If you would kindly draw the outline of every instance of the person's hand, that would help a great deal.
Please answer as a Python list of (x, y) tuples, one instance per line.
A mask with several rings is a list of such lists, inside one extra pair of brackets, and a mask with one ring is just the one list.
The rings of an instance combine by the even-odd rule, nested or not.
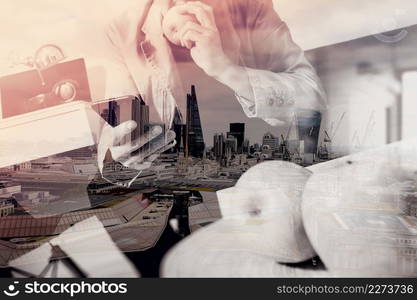
[(214, 13), (212, 7), (198, 1), (194, 1), (185, 3), (181, 2), (169, 10), (165, 16), (164, 27), (165, 34), (171, 42), (178, 43), (182, 46), (190, 49), (192, 58), (197, 65), (201, 68), (210, 76), (217, 77), (232, 65), (232, 63), (223, 50), (221, 38), (215, 20)]
[(175, 132), (170, 130), (164, 134), (161, 126), (156, 125), (148, 132), (139, 138), (131, 142), (121, 144), (126, 136), (130, 135), (137, 126), (136, 121), (127, 121), (114, 128), (107, 124), (106, 124), (102, 131), (98, 146), (98, 165), (101, 171), (103, 170), (104, 160), (108, 151), (110, 151), (113, 160), (120, 163), (127, 168), (138, 170), (143, 170), (149, 168), (154, 160), (158, 158), (160, 154), (174, 147), (176, 143), (175, 136), (176, 138)]

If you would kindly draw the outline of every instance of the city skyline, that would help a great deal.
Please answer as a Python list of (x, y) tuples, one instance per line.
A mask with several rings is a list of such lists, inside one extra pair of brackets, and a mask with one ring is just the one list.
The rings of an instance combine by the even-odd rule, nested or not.
[[(280, 136), (288, 131), (290, 125), (285, 125), (274, 127), (260, 119), (254, 118), (248, 118), (244, 113), (240, 105), (236, 100), (234, 94), (229, 91), (222, 89), (218, 89), (212, 90), (212, 96), (209, 95), (206, 88), (199, 89), (199, 85), (194, 85), (198, 96), (198, 102), (200, 119), (203, 130), (203, 137), (206, 147), (213, 147), (213, 138), (215, 134), (222, 132), (226, 132), (230, 131), (230, 124), (237, 123), (245, 123), (245, 137), (250, 140), (251, 144), (262, 144), (262, 137), (265, 133), (270, 132), (276, 136)], [(116, 107), (120, 110), (119, 115), (119, 123), (131, 120), (133, 115), (132, 105), (121, 99)], [(145, 98), (139, 97), (149, 108), (148, 116), (150, 123), (160, 123), (157, 113), (151, 102), (147, 103)], [(210, 99), (220, 99), (224, 99), (221, 103), (226, 105), (220, 109), (215, 105), (211, 105)], [(108, 109), (108, 105), (97, 104), (101, 115), (104, 109)], [(187, 98), (185, 92), (184, 96), (183, 103), (186, 104)], [(185, 105), (180, 104), (179, 107), (187, 107)], [(185, 110), (181, 115), (186, 116)]]

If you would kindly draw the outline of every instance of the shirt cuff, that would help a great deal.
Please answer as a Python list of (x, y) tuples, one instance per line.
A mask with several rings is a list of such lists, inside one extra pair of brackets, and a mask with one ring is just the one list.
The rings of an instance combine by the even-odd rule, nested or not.
[(246, 70), (253, 94), (253, 99), (249, 99), (236, 93), (234, 94), (241, 105), (246, 115), (250, 118), (260, 118), (262, 119), (272, 126), (277, 126), (281, 125), (287, 121), (293, 116), (295, 108), (295, 92), (291, 89), (291, 85), (285, 77), (278, 74), (274, 73), (272, 79), (269, 71), (267, 74), (258, 74), (261, 73), (265, 73), (265, 71), (246, 68)]
[(247, 68), (248, 77), (254, 94), (254, 100), (256, 113), (257, 117), (264, 119), (287, 119), (295, 109), (295, 92), (291, 82), (283, 75), (275, 73), (273, 74), (260, 74), (266, 72)]

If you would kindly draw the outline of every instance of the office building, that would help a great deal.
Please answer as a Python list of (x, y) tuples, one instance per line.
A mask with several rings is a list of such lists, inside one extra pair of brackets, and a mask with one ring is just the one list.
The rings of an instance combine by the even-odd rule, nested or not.
[(310, 154), (312, 157), (316, 155), (318, 151), (318, 144), (321, 122), (321, 114), (318, 112), (302, 111), (297, 113), (297, 119), (298, 139), (304, 141), (304, 152)]
[(119, 125), (120, 123), (120, 108), (119, 104), (115, 101), (111, 101), (110, 103), (109, 101), (109, 110), (108, 121), (110, 125), (115, 126)]
[(245, 138), (245, 124), (243, 123), (232, 123), (228, 126), (230, 126), (230, 132), (227, 134), (233, 136), (237, 139), (237, 151), (238, 153), (242, 153), (243, 151), (243, 146)]
[(292, 154), (298, 153), (298, 154), (300, 153), (301, 143), (304, 143), (304, 141), (300, 140), (287, 140), (286, 143), (288, 151)]
[(250, 149), (250, 141), (247, 139), (245, 139), (243, 145), (243, 152), (244, 154), (248, 154)]
[(216, 134), (214, 135), (213, 148), (214, 155), (216, 158), (216, 160), (220, 161), (224, 156), (225, 137), (224, 136), (221, 132), (220, 134)]
[(149, 108), (144, 101), (141, 96), (133, 98), (132, 101), (132, 120), (134, 120), (137, 124), (137, 125), (136, 129), (132, 131), (131, 137), (132, 141), (141, 137), (144, 135), (146, 126), (149, 122)]
[(101, 114), (100, 114), (103, 119), (107, 121), (110, 125), (114, 127), (120, 124), (120, 105), (115, 101), (111, 101), (108, 103), (108, 107), (103, 110)]
[(238, 142), (237, 138), (232, 135), (228, 134), (227, 138), (225, 142), (225, 148), (227, 153), (233, 154), (237, 154), (238, 152)]
[(191, 90), (191, 94), (187, 94), (187, 114), (186, 123), (187, 135), (186, 152), (186, 156), (199, 157), (203, 157), (205, 146), (202, 128), (198, 105), (197, 97), (196, 93), (195, 86), (192, 86)]
[(262, 143), (262, 148), (263, 150), (266, 146), (272, 152), (277, 150), (279, 146), (279, 138), (276, 138), (272, 133), (268, 132), (263, 136)]
[(237, 151), (238, 153), (242, 153), (243, 149), (243, 146), (245, 138), (245, 124), (243, 123), (230, 123), (229, 125), (229, 129), (228, 136), (232, 136), (236, 138), (237, 142)]
[(187, 137), (187, 126), (182, 124), (174, 124), (174, 131), (176, 135), (176, 142), (175, 149), (174, 149), (176, 153), (185, 153)]
[(13, 215), (14, 212), (15, 206), (12, 202), (12, 201), (6, 198), (0, 198), (0, 217), (9, 216), (9, 215)]

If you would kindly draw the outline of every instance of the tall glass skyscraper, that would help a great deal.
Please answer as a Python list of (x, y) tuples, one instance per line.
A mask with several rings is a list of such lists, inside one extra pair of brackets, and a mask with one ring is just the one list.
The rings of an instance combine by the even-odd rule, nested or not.
[(132, 101), (132, 120), (136, 121), (137, 125), (136, 129), (132, 131), (132, 141), (141, 137), (144, 135), (146, 126), (149, 124), (149, 108), (145, 103), (141, 96), (133, 98)]
[(106, 108), (101, 112), (101, 116), (104, 120), (108, 122), (108, 124), (114, 127), (120, 124), (120, 105), (115, 101), (110, 101), (108, 104), (107, 108)]
[(242, 153), (243, 151), (243, 147), (245, 136), (245, 124), (243, 123), (230, 123), (230, 131), (228, 134), (235, 137), (237, 140), (237, 151), (238, 153)]
[(187, 110), (186, 127), (187, 133), (186, 152), (186, 156), (199, 157), (203, 157), (205, 146), (203, 134), (196, 93), (194, 84), (191, 88), (191, 94), (187, 94)]

